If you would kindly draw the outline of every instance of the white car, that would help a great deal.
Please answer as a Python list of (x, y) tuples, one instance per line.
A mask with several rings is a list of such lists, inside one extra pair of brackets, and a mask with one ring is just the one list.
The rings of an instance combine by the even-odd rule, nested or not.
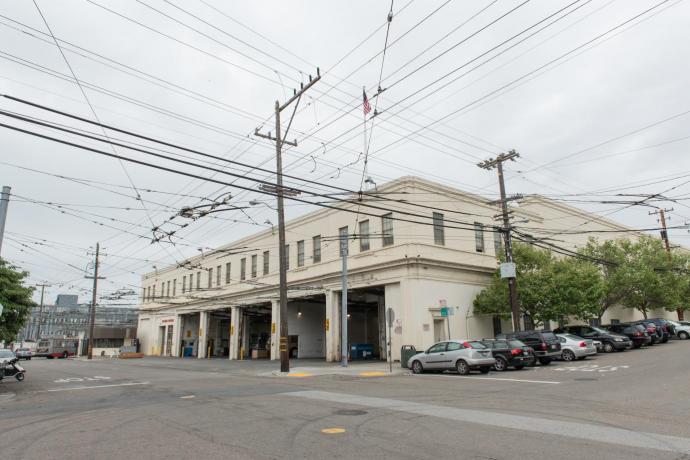
[(488, 373), (495, 363), (491, 349), (487, 348), (480, 340), (449, 340), (434, 344), (428, 349), (409, 358), (408, 366), (415, 375), (426, 371), (439, 372), (446, 370), (455, 370), (462, 375), (466, 375), (472, 370), (478, 370), (482, 373)]
[(589, 356), (595, 355), (597, 354), (597, 350), (592, 340), (582, 338), (572, 334), (555, 334), (560, 341), (562, 350), (561, 355), (562, 359), (566, 361), (573, 361), (576, 359), (584, 359)]
[(684, 321), (680, 322), (672, 320), (667, 320), (667, 322), (671, 324), (673, 328), (675, 334), (678, 338), (683, 340), (690, 339), (690, 324)]
[(0, 349), (0, 366), (7, 364), (11, 361), (15, 359), (16, 357), (15, 353), (11, 351), (13, 350), (8, 349)]

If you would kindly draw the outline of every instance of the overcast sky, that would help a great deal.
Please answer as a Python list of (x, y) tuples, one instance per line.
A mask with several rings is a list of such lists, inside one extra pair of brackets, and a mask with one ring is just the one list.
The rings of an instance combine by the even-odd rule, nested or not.
[[(379, 184), (404, 175), (416, 175), (492, 198), (497, 194), (496, 174), (477, 168), (476, 162), (512, 148), (522, 155), (507, 171), (509, 193), (538, 193), (560, 199), (585, 201), (571, 204), (639, 229), (658, 226), (648, 207), (595, 203), (604, 200), (630, 200), (612, 194), (662, 194), (677, 201), (654, 201), (655, 205), (672, 208), (670, 226), (680, 226), (689, 221), (690, 157), (688, 74), (690, 2), (633, 0), (529, 1), (457, 1), (395, 0), (384, 63), (382, 59), (390, 1), (292, 1), (224, 2), (217, 0), (92, 0), (36, 0), (93, 108), (94, 115), (32, 0), (0, 0), (0, 92), (200, 151), (274, 170), (274, 145), (252, 135), (256, 127), (274, 132), (273, 101), (284, 100), (320, 66), (322, 78), (302, 99), (287, 137), (298, 139), (298, 148), (286, 148), (284, 161), (286, 173), (359, 190), (363, 169), (362, 86), (380, 114), (369, 122), (369, 175)], [(164, 223), (182, 207), (198, 205), (203, 197), (233, 196), (232, 204), (246, 207), (251, 199), (274, 205), (271, 197), (185, 177), (118, 160), (0, 127), (0, 183), (13, 187), (2, 256), (31, 272), (30, 283), (52, 283), (46, 292), (50, 302), (59, 293), (79, 293), (82, 301), (90, 299), (90, 281), (83, 278), (89, 250), (99, 240), (104, 249), (102, 290), (106, 294), (139, 286), (141, 274), (263, 229), (267, 220), (276, 222), (275, 211), (262, 204), (196, 221), (176, 233), (176, 245), (150, 243), (154, 225), (170, 232), (186, 222), (180, 218)], [(102, 134), (100, 128), (0, 97), (0, 109)], [(0, 122), (113, 153), (105, 144), (2, 116)], [(206, 176), (213, 173), (116, 147), (117, 154)], [(175, 150), (175, 154), (234, 173), (247, 174), (245, 168)], [(218, 173), (213, 178), (256, 190), (257, 183)], [(287, 217), (295, 217), (313, 209), (307, 206), (288, 202)], [(687, 230), (671, 230), (672, 244), (686, 244)], [(250, 175), (274, 180), (266, 172), (252, 171)], [(380, 71), (384, 92), (376, 99)], [(123, 134), (109, 132), (114, 138), (136, 141)], [(138, 140), (148, 148), (172, 149)]]

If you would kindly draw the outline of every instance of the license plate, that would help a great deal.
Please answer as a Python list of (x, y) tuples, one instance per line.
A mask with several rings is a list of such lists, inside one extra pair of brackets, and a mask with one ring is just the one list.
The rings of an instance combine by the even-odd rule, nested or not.
[(555, 345), (551, 345), (551, 349), (554, 350), (558, 349), (557, 348), (557, 346)]

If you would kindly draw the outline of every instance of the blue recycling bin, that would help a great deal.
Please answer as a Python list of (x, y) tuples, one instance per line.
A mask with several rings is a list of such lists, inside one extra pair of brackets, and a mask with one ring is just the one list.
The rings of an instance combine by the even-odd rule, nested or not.
[(192, 357), (193, 355), (193, 346), (185, 346), (183, 349), (183, 357)]
[(353, 360), (360, 360), (369, 359), (373, 358), (373, 344), (352, 344), (350, 350), (350, 358)]

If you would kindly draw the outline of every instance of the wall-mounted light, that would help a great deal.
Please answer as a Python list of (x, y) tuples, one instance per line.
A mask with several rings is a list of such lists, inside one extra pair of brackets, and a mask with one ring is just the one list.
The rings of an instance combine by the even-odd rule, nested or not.
[(347, 315), (348, 320), (351, 319), (351, 315), (349, 312)]
[(302, 316), (301, 306), (300, 308), (299, 306), (297, 314), (298, 318), (301, 318)]

